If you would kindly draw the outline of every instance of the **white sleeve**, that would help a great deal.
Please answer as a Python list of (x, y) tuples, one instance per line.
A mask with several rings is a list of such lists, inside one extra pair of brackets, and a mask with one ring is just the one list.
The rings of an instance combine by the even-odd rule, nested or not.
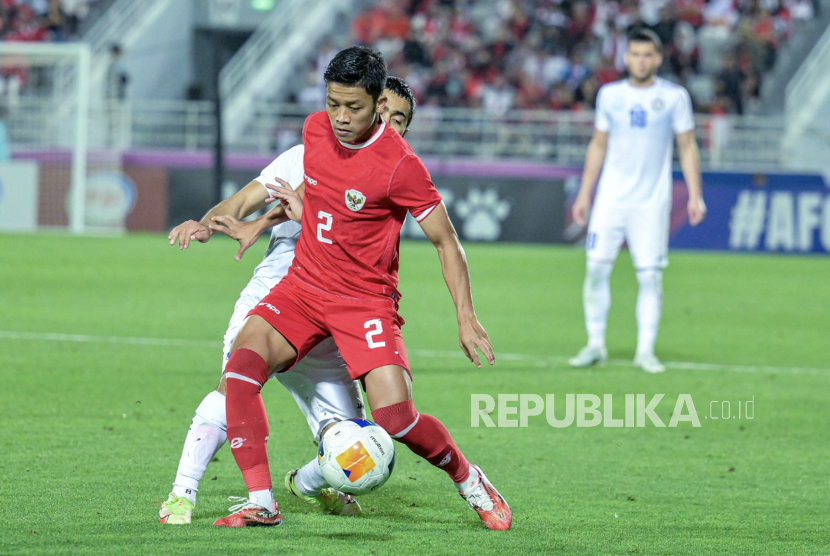
[(685, 133), (694, 129), (694, 119), (691, 100), (689, 94), (686, 89), (681, 87), (679, 94), (679, 98), (674, 108), (672, 116), (672, 127), (675, 134)]
[(607, 114), (604, 99), (606, 95), (606, 87), (604, 86), (599, 89), (596, 102), (595, 121), (595, 128), (599, 131), (604, 132), (608, 132), (610, 128), (610, 121)]
[(304, 145), (300, 144), (284, 152), (263, 169), (260, 174), (255, 180), (264, 186), (266, 184), (276, 185), (275, 178), (279, 178), (288, 183), (293, 187), (299, 186), (301, 182), (293, 183), (292, 180), (297, 181), (296, 177), (298, 166), (300, 175), (302, 175)]

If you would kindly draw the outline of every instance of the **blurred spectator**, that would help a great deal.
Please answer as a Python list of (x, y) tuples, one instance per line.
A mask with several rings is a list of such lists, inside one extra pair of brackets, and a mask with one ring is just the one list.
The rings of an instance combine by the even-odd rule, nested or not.
[(129, 82), (129, 75), (123, 65), (121, 60), (123, 53), (120, 44), (113, 44), (110, 48), (110, 59), (106, 79), (106, 95), (108, 99), (113, 100), (122, 101), (126, 99), (127, 86)]
[(297, 101), (310, 111), (315, 111), (325, 104), (326, 94), (325, 87), (320, 78), (320, 74), (313, 67), (306, 73), (306, 85), (302, 88), (298, 94)]
[(730, 112), (734, 112), (738, 114), (743, 114), (743, 96), (741, 86), (745, 76), (737, 65), (734, 54), (728, 53), (723, 56), (723, 67), (718, 76), (720, 83), (718, 89), (722, 96), (729, 100)]
[(13, 41), (44, 41), (59, 42), (76, 40), (80, 23), (88, 14), (90, 4), (100, 0), (0, 0), (0, 40)]

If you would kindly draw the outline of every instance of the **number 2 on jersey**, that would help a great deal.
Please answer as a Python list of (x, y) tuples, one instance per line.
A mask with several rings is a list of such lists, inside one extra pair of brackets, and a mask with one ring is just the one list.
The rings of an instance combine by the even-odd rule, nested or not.
[(333, 219), (332, 215), (321, 210), (318, 214), (318, 218), (322, 221), (318, 223), (317, 232), (317, 239), (322, 243), (331, 244), (333, 243), (331, 239), (323, 236), (323, 231), (330, 231), (332, 227)]
[(386, 345), (385, 341), (377, 341), (373, 338), (382, 332), (382, 324), (380, 319), (374, 319), (367, 321), (364, 325), (364, 329), (372, 328), (365, 336), (370, 349), (385, 347)]

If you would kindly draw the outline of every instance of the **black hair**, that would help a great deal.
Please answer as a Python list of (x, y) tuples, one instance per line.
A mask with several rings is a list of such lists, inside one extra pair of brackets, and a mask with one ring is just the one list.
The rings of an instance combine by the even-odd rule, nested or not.
[(362, 86), (376, 103), (383, 91), (387, 76), (386, 64), (380, 53), (368, 47), (355, 45), (341, 51), (331, 60), (324, 73), (324, 79), (326, 83), (336, 83), (353, 87)]
[(401, 78), (394, 76), (388, 76), (385, 84), (385, 88), (408, 102), (410, 107), (407, 117), (407, 129), (413, 120), (416, 107), (416, 100), (413, 92), (407, 83)]
[(649, 29), (641, 28), (631, 32), (628, 36), (628, 42), (645, 42), (652, 43), (655, 47), (658, 53), (663, 53), (663, 47), (662, 42), (657, 34)]

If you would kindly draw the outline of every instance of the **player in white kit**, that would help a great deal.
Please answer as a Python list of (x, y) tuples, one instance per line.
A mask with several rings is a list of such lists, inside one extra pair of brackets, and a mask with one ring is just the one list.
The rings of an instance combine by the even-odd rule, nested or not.
[[(226, 441), (225, 383), (224, 368), (234, 341), (248, 313), (287, 273), (300, 232), (300, 224), (287, 219), (280, 207), (251, 223), (242, 223), (238, 220), (262, 208), (271, 196), (266, 184), (276, 185), (277, 178), (286, 184), (302, 184), (304, 146), (298, 145), (282, 154), (265, 168), (258, 177), (244, 188), (209, 211), (200, 222), (188, 221), (174, 228), (169, 235), (170, 245), (177, 243), (181, 249), (187, 248), (191, 240), (206, 242), (215, 230), (239, 240), (241, 247), (237, 254), (237, 261), (260, 233), (275, 223), (264, 259), (256, 268), (253, 277), (240, 294), (224, 338), (223, 374), (217, 388), (206, 396), (197, 409), (186, 438), (172, 492), (159, 511), (159, 522), (170, 524), (190, 524), (199, 484), (209, 463)], [(274, 375), (291, 393), (304, 415), (315, 440), (320, 441), (323, 431), (336, 421), (354, 418), (366, 418), (360, 384), (350, 378), (339, 352), (332, 339), (327, 338), (291, 369)], [(352, 497), (327, 486), (315, 457), (300, 469), (291, 471), (286, 477), (286, 487), (290, 493), (325, 512), (340, 515), (360, 515), (361, 507)], [(389, 76), (384, 94), (388, 99), (383, 116), (390, 126), (404, 137), (413, 114), (415, 105), (414, 95), (404, 81)]]
[[(594, 133), (587, 151), (581, 187), (572, 209), (575, 222), (582, 226), (588, 223), (587, 247), (587, 269), (583, 297), (588, 343), (569, 363), (576, 368), (604, 363), (607, 358), (605, 335), (610, 299), (609, 281), (615, 260), (624, 241), (628, 244), (636, 271), (639, 287), (636, 309), (638, 338), (634, 365), (653, 374), (666, 369), (654, 353), (661, 312), (662, 296), (662, 273), (668, 262), (668, 242), (672, 187), (672, 161), (673, 139), (677, 141), (680, 163), (689, 194), (687, 208), (689, 221), (694, 227), (704, 219), (706, 210), (702, 195), (699, 155), (694, 136), (694, 121), (690, 97), (684, 88), (655, 76), (662, 62), (662, 47), (659, 39), (652, 31), (642, 30), (630, 35), (625, 60), (629, 73), (628, 79), (604, 85), (598, 93)], [(591, 200), (598, 178), (599, 182), (593, 209)]]

